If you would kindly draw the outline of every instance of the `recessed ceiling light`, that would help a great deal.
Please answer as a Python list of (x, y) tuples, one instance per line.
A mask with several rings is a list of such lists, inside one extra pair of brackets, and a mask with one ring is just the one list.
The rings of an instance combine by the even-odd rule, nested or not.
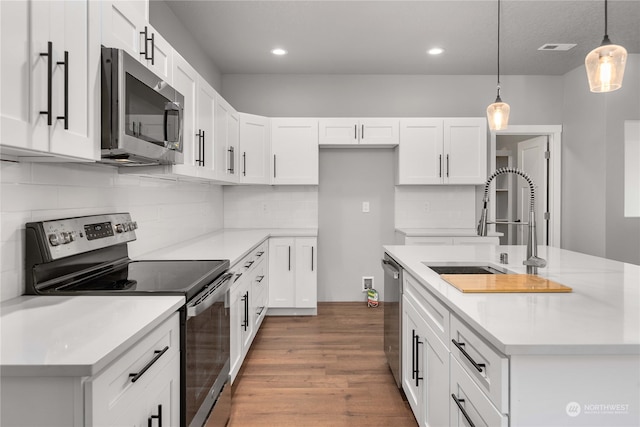
[(571, 49), (576, 46), (576, 44), (562, 43), (548, 43), (538, 48), (538, 50), (543, 51), (567, 51)]
[(271, 53), (278, 56), (286, 55), (288, 52), (284, 49), (280, 48), (276, 48), (272, 50), (271, 49)]
[(431, 55), (439, 55), (443, 53), (444, 51), (444, 49), (443, 48), (435, 47), (428, 50), (427, 53)]

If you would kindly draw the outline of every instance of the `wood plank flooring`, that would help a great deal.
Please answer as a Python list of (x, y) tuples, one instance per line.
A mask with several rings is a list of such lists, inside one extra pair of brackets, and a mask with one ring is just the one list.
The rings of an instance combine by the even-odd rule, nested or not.
[(376, 426), (413, 427), (417, 425), (407, 402), (403, 401), (387, 365), (383, 349), (383, 308), (366, 308), (366, 303), (318, 303), (318, 317), (266, 317), (233, 387), (232, 409), (229, 427), (264, 426), (351, 426)]

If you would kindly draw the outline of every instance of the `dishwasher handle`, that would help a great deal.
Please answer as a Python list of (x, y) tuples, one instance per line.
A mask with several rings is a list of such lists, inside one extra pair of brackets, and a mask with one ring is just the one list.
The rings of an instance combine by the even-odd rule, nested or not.
[(396, 268), (395, 264), (388, 260), (384, 259), (383, 259), (381, 263), (384, 270), (388, 272), (393, 276), (394, 280), (396, 280), (400, 278), (400, 272), (401, 271)]

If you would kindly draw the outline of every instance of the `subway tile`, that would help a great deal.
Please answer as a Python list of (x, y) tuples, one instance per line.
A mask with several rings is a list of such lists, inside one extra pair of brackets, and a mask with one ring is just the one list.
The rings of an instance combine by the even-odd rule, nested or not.
[(113, 186), (114, 176), (117, 172), (114, 168), (103, 168), (93, 165), (75, 164), (71, 163), (62, 165), (51, 163), (34, 163), (32, 167), (32, 183), (37, 184), (67, 186), (100, 187), (109, 187)]
[(29, 211), (43, 208), (50, 209), (59, 207), (58, 200), (58, 188), (54, 186), (45, 186), (26, 184), (6, 184), (3, 182), (0, 189), (0, 205), (3, 212), (8, 212)]
[(13, 183), (18, 184), (31, 182), (31, 173), (32, 163), (21, 163), (5, 161), (0, 161), (0, 177), (3, 183)]
[(0, 273), (0, 301), (3, 301), (17, 297), (24, 293), (23, 274), (22, 270), (8, 270)]

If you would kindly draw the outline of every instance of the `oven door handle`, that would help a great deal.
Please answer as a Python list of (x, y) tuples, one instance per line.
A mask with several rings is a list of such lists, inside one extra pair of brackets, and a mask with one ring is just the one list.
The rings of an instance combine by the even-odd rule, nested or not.
[(202, 293), (194, 298), (187, 306), (187, 318), (191, 318), (197, 316), (211, 307), (218, 298), (228, 290), (228, 286), (225, 286), (225, 282), (229, 282), (234, 275), (233, 273), (229, 272), (224, 274), (211, 285), (206, 288)]

